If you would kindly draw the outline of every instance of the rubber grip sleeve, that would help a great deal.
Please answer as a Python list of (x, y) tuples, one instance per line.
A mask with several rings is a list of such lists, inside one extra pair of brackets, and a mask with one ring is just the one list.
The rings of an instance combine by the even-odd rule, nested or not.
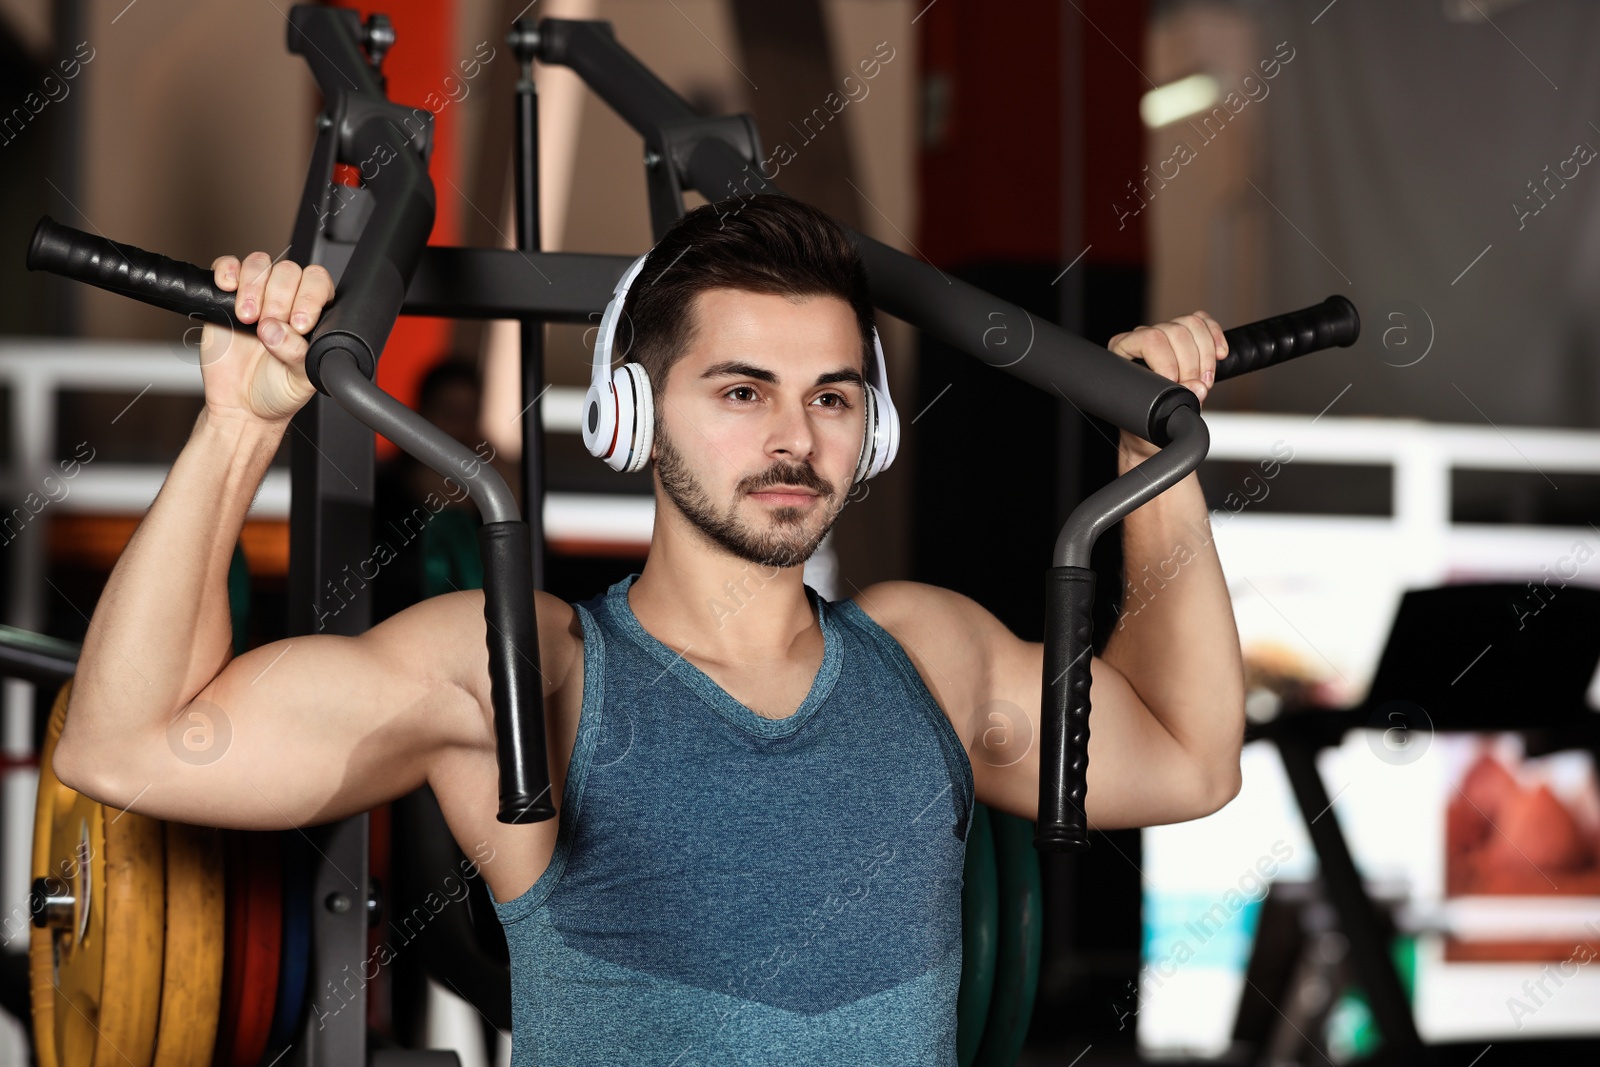
[(198, 266), (70, 227), (43, 216), (35, 227), (25, 262), (29, 270), (45, 270), (214, 324), (248, 331), (250, 327), (240, 325), (233, 316), (235, 294), (216, 287), (213, 272)]
[(1360, 321), (1355, 306), (1348, 298), (1335, 294), (1321, 303), (1223, 331), (1229, 354), (1215, 364), (1215, 378), (1219, 381), (1283, 362), (1309, 353), (1336, 346), (1345, 347), (1353, 344), (1359, 335)]
[(525, 521), (488, 522), (479, 527), (479, 542), (486, 575), (495, 577), (484, 585), (486, 637), (500, 779), (498, 820), (504, 823), (537, 822), (555, 815), (548, 771), (540, 651), (534, 604), (530, 527)]
[(1088, 753), (1095, 572), (1088, 568), (1061, 566), (1047, 570), (1041, 719), (1040, 796), (1034, 843), (1039, 850), (1078, 851), (1088, 848), (1085, 802)]

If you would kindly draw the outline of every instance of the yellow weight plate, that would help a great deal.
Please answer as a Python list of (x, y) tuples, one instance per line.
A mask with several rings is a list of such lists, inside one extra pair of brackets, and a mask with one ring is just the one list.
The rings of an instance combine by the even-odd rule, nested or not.
[(166, 931), (159, 1027), (154, 1067), (206, 1067), (211, 1063), (216, 1037), (222, 989), (226, 897), (224, 879), (222, 830), (175, 822), (166, 822)]
[(159, 1015), (164, 927), (164, 847), (161, 821), (102, 805), (60, 784), (50, 765), (64, 723), (71, 681), (57, 694), (41, 756), (33, 858), (35, 925), (30, 932), (30, 974), (35, 1042), (41, 1067), (151, 1067)]
[(51, 828), (57, 800), (55, 794), (62, 789), (51, 768), (55, 737), (59, 735), (55, 711), (63, 709), (71, 684), (70, 679), (57, 696), (39, 767), (40, 775), (37, 793), (31, 871), (35, 879), (34, 899), (30, 901), (35, 921), (30, 927), (29, 957), (30, 997), (36, 1060), (40, 1067), (61, 1067), (54, 1040), (54, 968), (53, 935), (51, 929), (41, 929), (38, 924), (44, 903), (39, 899), (40, 885), (36, 879), (46, 877), (48, 891), (53, 897), (67, 890), (51, 869)]

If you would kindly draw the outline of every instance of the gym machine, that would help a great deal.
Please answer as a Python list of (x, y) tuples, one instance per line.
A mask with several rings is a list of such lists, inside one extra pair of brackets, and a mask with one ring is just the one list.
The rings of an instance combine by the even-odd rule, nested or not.
[[(538, 226), (537, 120), (531, 61), (570, 67), (643, 138), (652, 228), (658, 238), (681, 213), (686, 188), (713, 201), (779, 191), (760, 175), (761, 146), (749, 115), (702, 117), (619, 44), (607, 22), (550, 19), (518, 21), (510, 39), (525, 73), (516, 90), (516, 250), (425, 246), (434, 217), (434, 190), (426, 168), (432, 146), (432, 113), (388, 101), (380, 68), (395, 35), (387, 17), (301, 4), (289, 12), (287, 47), (308, 62), (325, 99), (288, 258), (329, 268), (339, 292), (309, 337), (306, 373), (319, 392), (292, 420), (289, 636), (322, 631), (356, 636), (370, 627), (369, 603), (360, 597), (318, 627), (318, 597), (336, 584), (335, 561), (361, 558), (373, 500), (374, 430), (437, 472), (467, 484), (478, 507), (502, 823), (552, 818), (533, 601), (525, 591), (542, 585), (542, 429), (537, 398), (543, 377), (538, 322), (583, 322), (602, 310), (632, 257), (540, 252)], [(1093, 544), (1115, 522), (1193, 472), (1207, 454), (1208, 434), (1191, 390), (864, 235), (856, 234), (877, 307), (972, 355), (1162, 447), (1160, 453), (1077, 504), (1057, 539), (1046, 583), (1040, 807), (1032, 844), (1041, 850), (1079, 850), (1089, 845), (1084, 808), (1089, 717)], [(373, 384), (376, 362), (401, 313), (456, 318), (521, 319), (525, 519), (496, 471)], [(27, 264), (233, 329), (233, 294), (215, 288), (211, 271), (43, 219), (34, 232)], [(353, 899), (341, 870), (367, 870), (367, 814), (304, 830), (322, 856), (315, 875), (313, 991), (338, 986), (342, 966), (365, 956), (367, 925), (377, 899)], [(1355, 343), (1360, 323), (1353, 304), (1336, 295), (1318, 305), (1226, 331), (1230, 356), (1215, 368), (1219, 380), (1327, 347)], [(398, 1062), (396, 1049), (367, 1053), (364, 984), (340, 1013), (317, 1026), (309, 1012), (285, 1067)], [(983, 337), (998, 322), (1029, 331), (1031, 359), (991, 352)], [(363, 185), (351, 188), (333, 180), (335, 163), (359, 168)]]

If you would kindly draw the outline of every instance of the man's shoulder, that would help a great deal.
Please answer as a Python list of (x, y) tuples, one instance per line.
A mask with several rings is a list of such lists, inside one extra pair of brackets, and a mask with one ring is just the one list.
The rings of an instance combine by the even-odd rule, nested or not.
[[(484, 590), (469, 589), (438, 595), (407, 610), (411, 613), (427, 613), (418, 617), (435, 648), (453, 663), (452, 673), (486, 708), (490, 706), (490, 686), (485, 648)], [(583, 630), (573, 604), (542, 590), (534, 590), (534, 607), (538, 638), (538, 671), (544, 681), (546, 700), (575, 680), (581, 686), (582, 671), (572, 668), (582, 662)]]
[(907, 580), (888, 580), (875, 583), (857, 592), (850, 600), (877, 623), (892, 634), (902, 630), (915, 630), (933, 639), (952, 635), (961, 628), (975, 602), (969, 598), (952, 590), (922, 582)]
[(907, 579), (878, 582), (858, 591), (850, 600), (894, 639), (917, 670), (928, 690), (953, 723), (970, 708), (972, 687), (976, 679), (983, 649), (974, 644), (973, 610), (983, 610), (973, 601), (959, 592)]
[(535, 611), (540, 634), (541, 668), (553, 672), (558, 685), (570, 678), (572, 663), (581, 661), (584, 638), (582, 626), (574, 605), (544, 590), (535, 590)]

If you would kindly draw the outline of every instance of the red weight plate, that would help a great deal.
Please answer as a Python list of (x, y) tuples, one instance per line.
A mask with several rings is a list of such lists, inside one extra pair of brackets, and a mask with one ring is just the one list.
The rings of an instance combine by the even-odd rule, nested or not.
[(257, 1067), (266, 1048), (275, 1007), (282, 940), (282, 884), (280, 838), (276, 832), (250, 831), (227, 831), (227, 927), (223, 993), (214, 1067)]

